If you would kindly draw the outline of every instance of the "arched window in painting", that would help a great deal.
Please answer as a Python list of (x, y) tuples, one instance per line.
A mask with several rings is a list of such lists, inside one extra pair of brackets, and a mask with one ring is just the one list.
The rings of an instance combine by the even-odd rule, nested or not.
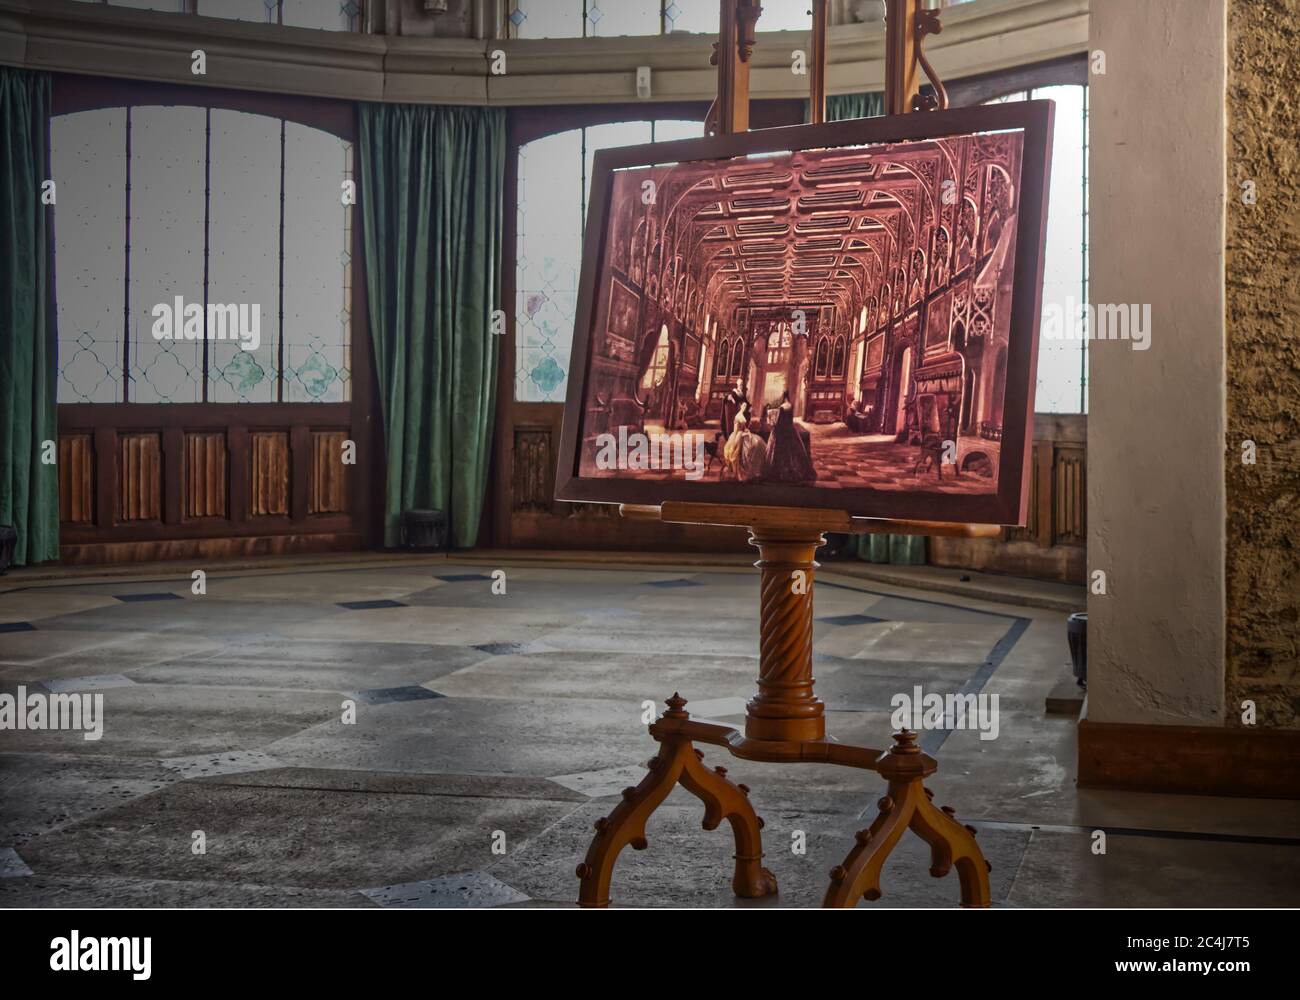
[(715, 364), (715, 381), (725, 379), (729, 375), (730, 355), (730, 339), (724, 339), (719, 342)]
[(743, 338), (738, 338), (733, 342), (731, 354), (730, 376), (735, 377), (740, 376), (743, 356)]
[(919, 302), (925, 295), (925, 255), (923, 250), (915, 248), (911, 256), (911, 274), (908, 298), (909, 305)]
[(948, 260), (950, 248), (948, 232), (942, 225), (935, 229), (932, 238), (931, 269), (930, 286), (931, 290), (936, 290), (942, 287), (948, 281)]
[(838, 378), (843, 377), (846, 358), (846, 339), (841, 335), (836, 338), (833, 350), (831, 356), (830, 373), (832, 377)]
[(906, 271), (901, 265), (895, 269), (893, 276), (896, 293), (893, 303), (893, 315), (896, 317), (901, 314), (905, 302), (906, 294)]
[(641, 287), (644, 278), (645, 270), (646, 238), (646, 221), (644, 218), (638, 223), (631, 242), (631, 257), (629, 269), (629, 274), (633, 283)]
[(816, 352), (815, 361), (815, 373), (816, 377), (821, 378), (827, 377), (829, 366), (829, 343), (827, 338), (823, 336), (819, 339)]
[(669, 335), (668, 328), (665, 323), (661, 328), (658, 342), (650, 364), (642, 378), (641, 389), (654, 389), (661, 385), (667, 372), (669, 352)]
[(991, 252), (995, 248), (1001, 233), (1003, 220), (1011, 215), (1013, 204), (1013, 191), (1009, 177), (1003, 169), (996, 164), (991, 164), (988, 168), (986, 193), (984, 205), (984, 218), (982, 227), (984, 235), (983, 246), (983, 253)]

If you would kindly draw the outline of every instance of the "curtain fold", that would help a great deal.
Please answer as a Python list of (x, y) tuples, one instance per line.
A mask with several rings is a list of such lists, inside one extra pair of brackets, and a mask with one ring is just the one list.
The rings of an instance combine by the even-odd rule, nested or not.
[(505, 139), (505, 116), (501, 109), (363, 103), (359, 106), (361, 202), (371, 337), (383, 413), (387, 457), (384, 544), (399, 545), (402, 510), (437, 508), (447, 513), (451, 545), (470, 548), (476, 540), (492, 452), (491, 435), (496, 398), (498, 338), (491, 333), (491, 314), (500, 307)]
[(57, 361), (51, 261), (51, 227), (49, 207), (42, 203), (42, 184), (51, 177), (48, 160), (48, 137), (51, 82), (48, 74), (0, 66), (0, 523), (13, 524), (17, 533), (13, 564), (24, 565), (58, 558), (59, 498), (58, 492), (56, 390)]
[(826, 116), (828, 121), (835, 121), (856, 118), (880, 116), (884, 114), (883, 92), (867, 92), (850, 94), (832, 95), (827, 98)]

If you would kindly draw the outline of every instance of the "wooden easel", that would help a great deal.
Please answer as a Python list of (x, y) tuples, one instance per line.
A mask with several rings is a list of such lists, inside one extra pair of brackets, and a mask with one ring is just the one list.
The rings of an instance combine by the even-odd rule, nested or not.
[[(874, 821), (860, 833), (844, 862), (831, 870), (824, 907), (855, 907), (860, 898), (878, 899), (883, 863), (909, 827), (931, 846), (931, 874), (938, 877), (957, 867), (962, 906), (989, 906), (988, 864), (974, 839), (974, 829), (956, 822), (950, 809), (935, 807), (923, 781), (937, 770), (937, 762), (916, 745), (917, 733), (902, 729), (887, 750), (854, 746), (826, 739), (823, 702), (812, 693), (814, 556), (825, 532), (909, 534), (958, 537), (996, 537), (999, 526), (859, 518), (836, 510), (667, 502), (659, 506), (620, 506), (621, 516), (631, 519), (747, 528), (760, 556), (761, 586), (759, 692), (748, 702), (744, 732), (728, 726), (692, 720), (679, 693), (666, 700), (667, 711), (648, 727), (659, 748), (643, 781), (622, 792), (622, 801), (595, 825), (595, 835), (576, 873), (580, 880), (579, 905), (608, 907), (612, 869), (623, 847), (646, 848), (645, 823), (678, 782), (705, 803), (704, 829), (713, 830), (726, 818), (732, 825), (736, 846), (733, 891), (742, 898), (762, 897), (777, 892), (775, 877), (762, 864), (761, 821), (748, 799), (748, 789), (727, 779), (725, 767), (706, 768), (696, 743), (717, 745), (738, 758), (775, 763), (820, 762), (874, 770), (888, 782)], [(888, 0), (886, 109), (893, 114), (947, 104), (941, 85), (920, 53), (920, 38), (939, 29), (936, 13), (921, 10), (921, 0)], [(721, 0), (721, 29), (715, 59), (719, 69), (719, 95), (705, 126), (717, 132), (745, 131), (748, 120), (748, 67), (759, 11), (758, 0)], [(813, 122), (824, 119), (827, 0), (814, 0)], [(919, 97), (918, 61), (941, 96), (928, 102)]]

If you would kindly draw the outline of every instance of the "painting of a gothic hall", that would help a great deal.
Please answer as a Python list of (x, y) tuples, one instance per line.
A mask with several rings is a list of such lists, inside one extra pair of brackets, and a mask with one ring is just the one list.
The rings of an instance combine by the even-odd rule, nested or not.
[[(999, 492), (1005, 422), (1018, 420), (1017, 448), (1032, 410), (1032, 343), (1013, 344), (1012, 319), (1026, 131), (1015, 129), (899, 143), (811, 149), (611, 170), (585, 357), (574, 357), (574, 370), (584, 369), (574, 479), (645, 482), (641, 497), (667, 496), (837, 506), (839, 490), (846, 508), (889, 516), (960, 516), (963, 498), (995, 498)], [(1042, 177), (1032, 186), (1033, 242), (1041, 237)], [(1014, 412), (1007, 409), (1010, 360), (1019, 362)], [(913, 502), (921, 496), (952, 497), (946, 506)], [(1020, 323), (1020, 336), (1034, 337), (1037, 323)]]

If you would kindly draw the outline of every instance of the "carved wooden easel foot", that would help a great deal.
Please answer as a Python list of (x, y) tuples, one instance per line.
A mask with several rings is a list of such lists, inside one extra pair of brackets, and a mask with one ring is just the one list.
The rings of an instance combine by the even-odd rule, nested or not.
[[(580, 880), (579, 905), (586, 907), (608, 907), (612, 870), (623, 847), (630, 845), (637, 851), (648, 847), (645, 831), (646, 822), (678, 782), (705, 804), (704, 830), (715, 830), (725, 818), (732, 824), (736, 847), (733, 890), (738, 897), (757, 898), (777, 892), (775, 877), (762, 865), (761, 832), (763, 823), (748, 800), (748, 788), (728, 781), (725, 768), (708, 769), (702, 762), (703, 755), (686, 736), (675, 732), (658, 733), (652, 724), (650, 732), (659, 743), (657, 755), (648, 762), (649, 773), (637, 786), (624, 789), (622, 800), (607, 817), (595, 821), (596, 834), (583, 861), (575, 871)], [(676, 694), (667, 701), (666, 719), (687, 720), (686, 701)]]
[(915, 744), (916, 733), (904, 730), (894, 735), (895, 744), (878, 763), (878, 772), (888, 780), (887, 794), (878, 802), (879, 814), (868, 828), (857, 833), (857, 842), (842, 864), (833, 869), (823, 906), (853, 908), (862, 896), (871, 901), (881, 897), (880, 876), (885, 860), (909, 827), (931, 846), (931, 876), (943, 877), (956, 865), (960, 883), (962, 907), (988, 907), (991, 901), (988, 874), (991, 869), (975, 840), (973, 827), (958, 824), (949, 809), (935, 807), (922, 781), (936, 770), (938, 765)]

